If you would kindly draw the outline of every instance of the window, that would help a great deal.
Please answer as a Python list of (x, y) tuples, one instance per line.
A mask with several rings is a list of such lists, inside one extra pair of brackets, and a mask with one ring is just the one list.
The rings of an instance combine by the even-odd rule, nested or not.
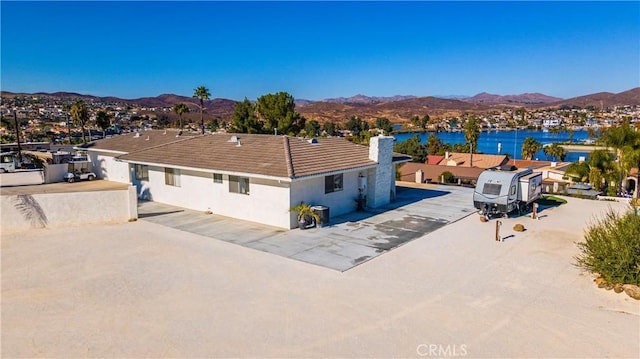
[(249, 195), (249, 178), (243, 177), (233, 176), (229, 176), (229, 191), (233, 193), (237, 193)]
[(149, 179), (148, 170), (148, 166), (144, 165), (136, 164), (135, 167), (135, 176), (136, 180), (141, 180), (148, 181)]
[(483, 191), (482, 192), (483, 194), (494, 195), (499, 195), (501, 190), (501, 184), (485, 183), (483, 187)]
[(343, 189), (343, 174), (337, 174), (335, 175), (325, 176), (325, 193), (330, 193), (340, 191), (344, 190)]
[(511, 193), (509, 194), (514, 195), (515, 195), (517, 191), (517, 189), (516, 185), (513, 185), (511, 188)]
[(214, 173), (213, 176), (213, 182), (216, 183), (223, 183), (223, 179), (222, 174), (218, 173)]
[(165, 168), (165, 185), (180, 187), (180, 170), (178, 169), (169, 168)]

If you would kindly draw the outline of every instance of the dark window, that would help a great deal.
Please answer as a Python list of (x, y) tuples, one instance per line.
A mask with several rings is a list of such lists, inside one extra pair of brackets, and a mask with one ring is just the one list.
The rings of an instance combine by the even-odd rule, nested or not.
[(233, 176), (229, 176), (229, 191), (233, 193), (237, 193), (249, 195), (249, 178), (243, 177)]
[(340, 191), (344, 190), (343, 189), (343, 174), (337, 174), (335, 175), (325, 176), (325, 193), (330, 193)]
[(485, 183), (483, 189), (482, 193), (484, 194), (493, 195), (499, 195), (501, 190), (502, 185), (498, 184), (489, 183)]
[(144, 165), (136, 164), (135, 167), (135, 176), (136, 180), (141, 180), (148, 181), (149, 179), (148, 170), (148, 166)]
[(216, 183), (223, 183), (223, 179), (222, 174), (218, 173), (214, 173), (213, 176), (213, 182)]
[(178, 169), (169, 168), (165, 168), (165, 184), (168, 185), (173, 186), (180, 187), (180, 170)]

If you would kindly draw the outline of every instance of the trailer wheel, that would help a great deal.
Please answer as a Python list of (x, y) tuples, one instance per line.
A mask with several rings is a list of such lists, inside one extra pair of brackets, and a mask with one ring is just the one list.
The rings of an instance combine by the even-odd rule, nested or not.
[(68, 181), (68, 183), (73, 183), (74, 182), (74, 178), (69, 178)]
[(92, 181), (96, 178), (94, 176), (90, 175), (89, 174), (88, 179), (90, 181)]

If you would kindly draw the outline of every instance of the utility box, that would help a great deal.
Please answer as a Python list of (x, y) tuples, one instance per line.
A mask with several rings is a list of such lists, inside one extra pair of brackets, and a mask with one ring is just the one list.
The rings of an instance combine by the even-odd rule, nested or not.
[(322, 227), (329, 224), (330, 216), (329, 207), (318, 205), (320, 206), (313, 206), (312, 209), (320, 218), (320, 220), (318, 224), (317, 222), (318, 227)]

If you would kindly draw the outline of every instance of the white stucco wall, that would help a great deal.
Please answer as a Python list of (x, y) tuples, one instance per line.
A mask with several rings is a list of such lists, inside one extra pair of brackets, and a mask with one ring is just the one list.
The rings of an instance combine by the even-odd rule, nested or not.
[(118, 161), (114, 158), (114, 154), (107, 154), (93, 151), (89, 151), (88, 157), (92, 164), (92, 171), (96, 174), (97, 178), (122, 183), (131, 183), (129, 164), (125, 162)]
[[(304, 180), (294, 181), (291, 187), (291, 207), (297, 205), (302, 201), (311, 205), (321, 205), (329, 207), (330, 218), (355, 211), (357, 206), (356, 201), (359, 195), (358, 188), (358, 180), (359, 174), (368, 175), (369, 171), (363, 170), (361, 171), (353, 171), (343, 173), (343, 190), (325, 194), (325, 176), (317, 177)], [(291, 219), (293, 224), (292, 228), (298, 225), (294, 214)]]
[(178, 206), (200, 211), (210, 211), (216, 214), (260, 223), (287, 229), (291, 228), (289, 217), (289, 183), (285, 182), (280, 183), (276, 180), (250, 178), (249, 195), (229, 192), (229, 175), (223, 175), (223, 183), (214, 183), (212, 173), (186, 170), (181, 170), (180, 177), (180, 187), (165, 185), (165, 171), (164, 167), (149, 166), (149, 181), (136, 182), (145, 199)]
[(391, 194), (395, 189), (395, 173), (392, 161), (393, 141), (393, 137), (386, 136), (371, 137), (369, 151), (369, 158), (378, 163), (375, 173), (372, 173), (368, 179), (367, 202), (367, 206), (374, 208), (388, 204), (391, 199)]
[(137, 202), (135, 196), (135, 190), (132, 186), (125, 190), (88, 192), (52, 193), (25, 195), (6, 195), (0, 196), (0, 206), (2, 213), (0, 217), (0, 223), (3, 231), (13, 231), (26, 230), (32, 228), (56, 227), (115, 222), (123, 222), (137, 218)]

